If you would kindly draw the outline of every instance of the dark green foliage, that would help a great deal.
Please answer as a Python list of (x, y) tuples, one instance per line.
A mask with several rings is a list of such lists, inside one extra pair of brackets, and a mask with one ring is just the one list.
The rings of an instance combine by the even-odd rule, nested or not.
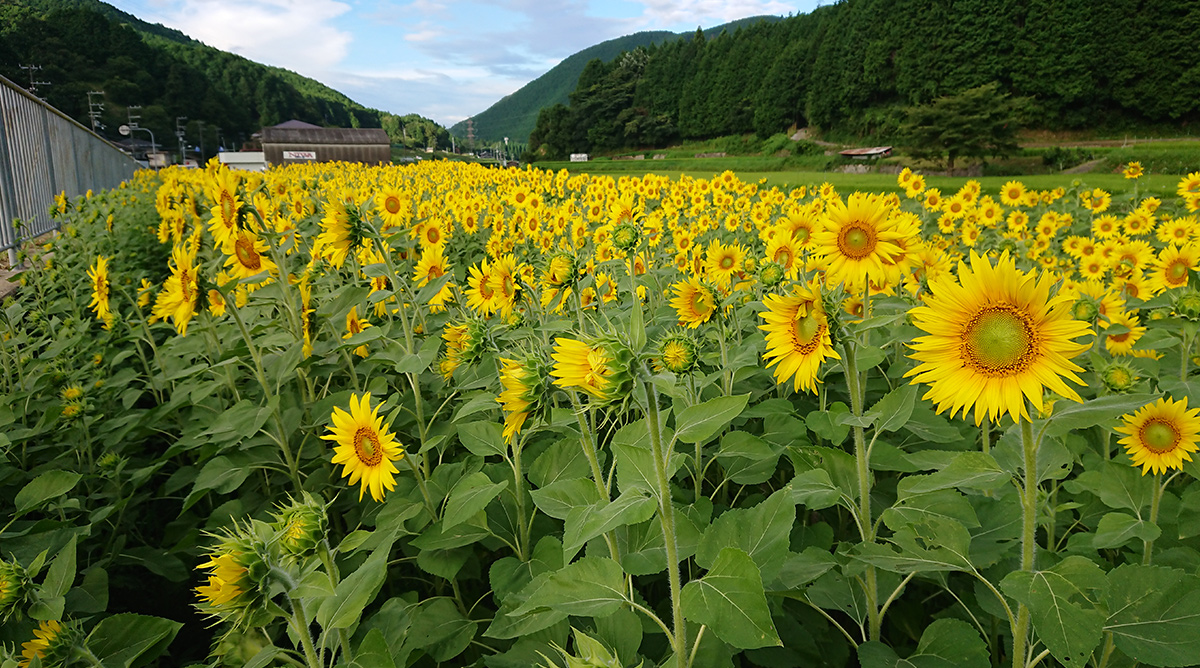
[(1001, 0), (847, 0), (775, 22), (750, 22), (720, 34), (702, 33), (649, 47), (633, 99), (622, 105), (626, 80), (607, 73), (608, 79), (589, 81), (589, 100), (604, 90), (621, 91), (608, 106), (609, 117), (590, 112), (575, 117), (577, 137), (592, 137), (594, 123), (599, 142), (575, 147), (587, 151), (611, 149), (616, 126), (626, 130), (624, 147), (663, 145), (628, 120), (640, 117), (659, 119), (685, 140), (753, 132), (764, 138), (794, 126), (814, 126), (831, 138), (863, 138), (882, 143), (897, 139), (908, 108), (995, 82), (998, 92), (1031, 100), (1025, 125), (1038, 128), (1119, 130), (1169, 124), (1175, 127), (1200, 120), (1200, 99), (1189, 92), (1200, 79), (1200, 70), (1184, 57), (1200, 30), (1200, 5), (1126, 0)]
[(991, 83), (973, 88), (956, 95), (941, 97), (929, 104), (909, 109), (907, 121), (901, 128), (901, 138), (908, 153), (920, 159), (945, 160), (948, 168), (953, 169), (956, 161), (959, 157), (978, 158), (1012, 155), (1017, 149), (1016, 136), (1028, 99), (1014, 98), (1000, 91), (997, 84)]

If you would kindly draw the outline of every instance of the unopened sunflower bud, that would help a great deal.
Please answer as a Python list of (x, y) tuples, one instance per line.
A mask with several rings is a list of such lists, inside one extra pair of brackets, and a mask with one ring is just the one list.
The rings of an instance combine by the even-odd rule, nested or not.
[(1096, 318), (1100, 315), (1100, 310), (1099, 305), (1095, 299), (1086, 295), (1081, 297), (1073, 304), (1072, 311), (1073, 319), (1086, 322), (1095, 322)]
[(661, 367), (678, 375), (690, 373), (698, 369), (699, 363), (698, 345), (690, 335), (680, 329), (666, 335), (659, 344), (659, 358)]
[(301, 556), (310, 553), (325, 536), (327, 525), (326, 507), (305, 491), (301, 500), (292, 499), (288, 505), (280, 507), (279, 512), (275, 515), (276, 521), (275, 525), (280, 535), (280, 544), (285, 552), (294, 555)]
[(1177, 314), (1183, 317), (1194, 320), (1200, 319), (1200, 292), (1190, 288), (1185, 288), (1176, 295), (1174, 302), (1174, 309)]
[(623, 251), (627, 251), (633, 248), (638, 244), (639, 236), (637, 228), (631, 222), (624, 222), (614, 228), (612, 234), (613, 245)]
[(1130, 366), (1122, 362), (1112, 362), (1101, 369), (1099, 375), (1106, 388), (1112, 393), (1128, 393), (1133, 389), (1139, 378), (1135, 370)]
[(7, 621), (14, 617), (20, 618), (23, 613), (23, 609), (33, 591), (33, 583), (27, 572), (19, 563), (0, 560), (0, 620)]

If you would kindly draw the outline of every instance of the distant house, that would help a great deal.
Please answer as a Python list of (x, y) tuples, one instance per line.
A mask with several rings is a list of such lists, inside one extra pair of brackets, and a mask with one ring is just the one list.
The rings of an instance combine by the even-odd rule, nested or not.
[(324, 128), (295, 120), (290, 120), (279, 125), (263, 128), (261, 133), (262, 147), (267, 162), (272, 165), (284, 165), (311, 162), (331, 162), (336, 161), (359, 162), (371, 165), (387, 164), (391, 162), (391, 140), (382, 128)]
[(891, 156), (892, 150), (892, 146), (882, 146), (880, 147), (850, 149), (841, 151), (840, 154), (846, 158), (864, 160)]

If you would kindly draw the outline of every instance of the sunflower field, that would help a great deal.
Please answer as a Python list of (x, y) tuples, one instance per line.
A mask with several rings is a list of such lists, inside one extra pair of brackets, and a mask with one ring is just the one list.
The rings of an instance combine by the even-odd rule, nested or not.
[(938, 192), (909, 170), (899, 175), (902, 194), (840, 193), (829, 183), (785, 191), (736, 178), (603, 177), (436, 162), (393, 168), (320, 163), (245, 174), (212, 163), (204, 169), (143, 172), (119, 189), (56, 202), (62, 232), (30, 254), (17, 296), (2, 304), (0, 424), (0, 665), (9, 666), (162, 666), (700, 668), (759, 666), (1102, 668), (1200, 665), (1200, 468), (1196, 463), (1200, 408), (1188, 407), (1197, 367), (1200, 174), (1189, 174), (1167, 201), (1139, 195), (1140, 166), (1128, 165), (1129, 193), (1116, 195), (1083, 186), (1036, 192), (1015, 181), (990, 194), (970, 180), (957, 192)]

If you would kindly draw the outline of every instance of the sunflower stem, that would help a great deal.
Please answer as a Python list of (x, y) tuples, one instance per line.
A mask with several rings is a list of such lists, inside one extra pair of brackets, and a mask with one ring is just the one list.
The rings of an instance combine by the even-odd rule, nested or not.
[[(1149, 521), (1152, 525), (1157, 523), (1161, 500), (1164, 493), (1165, 485), (1161, 473), (1155, 473), (1154, 486)], [(1153, 540), (1145, 540), (1142, 564), (1147, 566), (1151, 565), (1152, 558)]]
[(420, 467), (416, 464), (412, 456), (404, 456), (410, 467), (413, 471), (416, 482), (424, 500), (426, 508), (435, 523), (439, 519), (436, 506), (433, 502), (428, 490), (424, 474)]
[[(862, 539), (866, 543), (874, 543), (875, 535), (870, 498), (872, 486), (869, 464), (869, 452), (865, 439), (865, 432), (860, 421), (852, 427), (859, 492), (859, 502), (857, 512)], [(851, 412), (857, 418), (861, 418), (864, 410), (863, 378), (859, 373), (856, 356), (857, 348), (853, 342), (847, 340), (842, 347), (843, 369), (851, 400)], [(882, 623), (878, 602), (878, 587), (875, 566), (867, 565), (865, 573), (864, 591), (867, 601), (868, 611), (868, 640), (877, 640), (880, 636)]]
[[(611, 500), (610, 493), (599, 464), (597, 448), (592, 431), (583, 417), (585, 410), (580, 403), (576, 392), (569, 391), (575, 415), (581, 431), (581, 446), (591, 469), (592, 475), (600, 498), (606, 501)], [(604, 533), (604, 538), (614, 561), (619, 561), (619, 551), (612, 533)]]
[(670, 487), (666, 467), (667, 463), (664, 449), (657, 400), (657, 393), (649, 382), (644, 382), (644, 390), (647, 398), (649, 430), (659, 497), (659, 516), (664, 536), (672, 612), (673, 628), (672, 648), (675, 654), (677, 668), (687, 668), (689, 661), (687, 650), (686, 624), (681, 611), (681, 578), (678, 559), (676, 527)]
[(1187, 381), (1189, 373), (1189, 359), (1191, 348), (1191, 338), (1185, 330), (1182, 336), (1181, 346), (1180, 379), (1183, 383)]
[(288, 597), (292, 604), (293, 613), (292, 618), (296, 633), (300, 640), (305, 657), (309, 668), (322, 668), (322, 663), (318, 658), (311, 636), (302, 599)]
[[(1032, 423), (1027, 419), (1021, 418), (1020, 423), (1024, 460), (1024, 487), (1021, 495), (1023, 515), (1022, 536), (1021, 571), (1033, 572), (1036, 553), (1036, 529), (1038, 490), (1037, 453), (1037, 443), (1033, 435)], [(1022, 602), (1019, 607), (1013, 635), (1013, 647), (1012, 664), (1013, 668), (1026, 668), (1026, 649), (1029, 635), (1030, 609)]]

